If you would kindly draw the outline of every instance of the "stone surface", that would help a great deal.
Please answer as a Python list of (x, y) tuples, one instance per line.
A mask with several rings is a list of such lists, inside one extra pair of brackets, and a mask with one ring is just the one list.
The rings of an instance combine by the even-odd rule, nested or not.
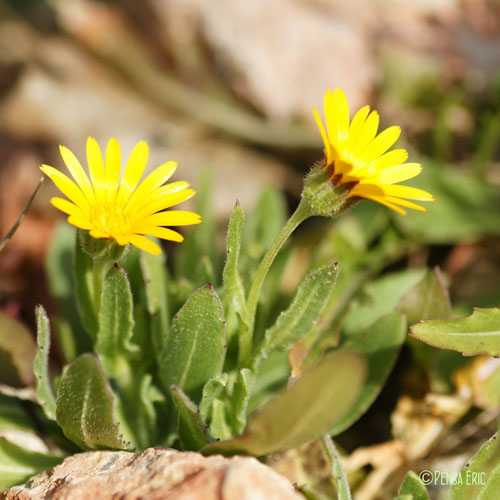
[(8, 500), (49, 499), (94, 500), (117, 498), (124, 500), (140, 499), (187, 500), (299, 500), (303, 497), (294, 491), (293, 486), (286, 479), (253, 458), (245, 457), (225, 458), (221, 456), (204, 457), (197, 453), (158, 448), (149, 448), (141, 454), (125, 452), (98, 451), (79, 454), (69, 457), (61, 464), (50, 471), (44, 472), (34, 477), (24, 485), (12, 488), (3, 494), (0, 498)]

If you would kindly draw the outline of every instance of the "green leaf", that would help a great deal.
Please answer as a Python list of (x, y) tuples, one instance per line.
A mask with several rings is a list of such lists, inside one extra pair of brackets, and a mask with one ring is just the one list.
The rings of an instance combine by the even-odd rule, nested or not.
[(450, 500), (479, 500), (496, 499), (500, 490), (500, 455), (499, 436), (497, 432), (493, 437), (489, 439), (469, 461), (458, 477), (456, 478), (449, 495)]
[(250, 394), (250, 388), (252, 381), (252, 372), (248, 369), (244, 368), (239, 370), (237, 378), (231, 396), (232, 422), (234, 430), (234, 434), (240, 434), (245, 428), (247, 421), (247, 410)]
[(351, 500), (351, 493), (347, 476), (343, 467), (341, 458), (337, 451), (331, 438), (328, 434), (324, 434), (321, 439), (324, 451), (332, 468), (332, 476), (337, 486), (338, 496), (338, 500)]
[(210, 427), (210, 431), (212, 436), (216, 439), (221, 440), (229, 439), (233, 435), (232, 431), (228, 422), (227, 408), (224, 402), (219, 399), (214, 399), (212, 402), (212, 419)]
[(230, 218), (227, 236), (226, 247), (226, 261), (223, 273), (224, 294), (243, 322), (248, 323), (246, 304), (245, 292), (238, 269), (238, 264), (241, 242), (241, 237), (245, 219), (244, 212), (239, 203), (237, 203)]
[(92, 346), (91, 338), (85, 330), (80, 319), (77, 306), (74, 288), (73, 264), (75, 248), (76, 228), (64, 221), (57, 226), (52, 237), (45, 262), (45, 267), (51, 294), (57, 301), (61, 309), (65, 321), (69, 322), (72, 333), (72, 342), (75, 347), (76, 354), (91, 350)]
[(267, 403), (259, 412), (252, 417), (244, 434), (228, 441), (209, 444), (203, 451), (208, 454), (217, 453), (227, 454), (244, 453), (258, 456), (298, 446), (315, 438), (332, 426), (346, 414), (356, 400), (362, 388), (365, 377), (366, 368), (364, 360), (354, 353), (345, 351), (331, 353), (320, 363), (296, 381), (286, 390)]
[(144, 279), (148, 311), (152, 318), (152, 340), (154, 349), (157, 354), (161, 353), (165, 343), (166, 336), (168, 332), (170, 321), (168, 298), (168, 279), (165, 254), (163, 253), (158, 256), (150, 254), (145, 252), (141, 252), (140, 261)]
[(178, 430), (180, 439), (185, 450), (197, 451), (204, 447), (210, 440), (207, 430), (202, 421), (200, 413), (196, 406), (180, 388), (172, 386), (171, 391), (172, 398), (177, 409), (179, 418), (178, 423)]
[[(439, 268), (436, 268), (427, 272), (423, 279), (408, 292), (405, 295), (398, 303), (397, 310), (406, 314), (408, 324), (411, 325), (421, 320), (436, 319), (445, 319), (450, 317), (451, 311), (451, 306), (448, 292), (441, 274)], [(413, 356), (417, 363), (421, 365), (422, 369), (431, 374), (431, 383), (433, 388), (443, 379), (438, 372), (444, 365), (438, 362), (438, 358), (442, 355), (443, 351), (436, 349), (414, 339), (408, 338), (407, 343), (411, 350)]]
[(88, 254), (83, 251), (78, 230), (75, 236), (75, 247), (73, 259), (74, 282), (76, 303), (81, 322), (85, 329), (95, 343), (97, 338), (98, 326), (98, 318), (94, 300), (93, 260)]
[(152, 380), (152, 376), (150, 374), (146, 374), (142, 377), (140, 389), (141, 401), (144, 407), (146, 416), (148, 417), (152, 425), (156, 424), (157, 414), (156, 410), (154, 406), (155, 403), (165, 403), (165, 398), (160, 390), (153, 384)]
[(56, 408), (56, 418), (66, 437), (84, 449), (98, 449), (102, 448), (117, 449), (125, 449), (125, 444), (119, 435), (118, 426), (113, 417), (113, 398), (108, 381), (97, 358), (90, 354), (84, 354), (72, 362), (67, 368), (63, 375), (57, 391)]
[(472, 315), (464, 318), (445, 320), (435, 320), (421, 321), (410, 328), (411, 336), (426, 343), (440, 348), (456, 350), (467, 356), (485, 353), (494, 356), (500, 356), (500, 308), (490, 308), (486, 309), (474, 308)]
[(220, 374), (222, 369), (226, 349), (225, 338), (225, 327), (222, 306), (214, 289), (210, 284), (196, 291), (188, 300), (174, 318), (166, 343), (159, 367), (159, 372), (162, 383), (167, 391), (173, 385), (182, 389), (194, 402), (199, 402), (201, 397), (204, 384), (210, 379)]
[(434, 319), (448, 319), (451, 313), (451, 306), (449, 296), (439, 268), (435, 268), (427, 273), (424, 277), (418, 284), (405, 294), (398, 304), (397, 310), (406, 314), (408, 324), (410, 325), (421, 320)]
[(309, 273), (302, 282), (292, 302), (286, 311), (282, 312), (273, 326), (266, 331), (264, 340), (254, 360), (254, 367), (258, 366), (259, 362), (275, 350), (284, 350), (307, 335), (312, 331), (325, 307), (333, 290), (338, 272), (337, 263), (323, 266)]
[(41, 305), (38, 305), (35, 310), (37, 325), (37, 347), (35, 355), (33, 368), (34, 372), (35, 382), (36, 397), (46, 416), (51, 420), (55, 420), (56, 404), (55, 396), (53, 392), (50, 380), (48, 367), (49, 365), (49, 356), (51, 339), (50, 334), (50, 327), (48, 318), (44, 309)]
[(134, 434), (134, 440), (136, 444), (136, 448), (146, 448), (152, 445), (158, 445), (162, 436), (167, 428), (164, 424), (162, 412), (167, 411), (166, 399), (162, 391), (154, 384), (150, 373), (134, 375), (134, 384), (138, 386), (138, 391), (133, 396), (131, 406), (128, 410), (124, 407), (125, 413), (122, 419), (118, 413), (121, 409), (119, 403), (115, 407), (115, 414), (118, 418), (123, 429), (124, 423), (129, 425), (128, 434), (130, 435)]
[(282, 388), (286, 385), (287, 381), (290, 376), (290, 370), (289, 353), (276, 351), (267, 358), (263, 360), (254, 376), (249, 404), (248, 411), (252, 413), (260, 408)]
[(409, 495), (414, 500), (429, 500), (429, 496), (426, 488), (424, 484), (420, 479), (413, 471), (409, 471), (406, 475), (398, 491), (399, 496), (405, 495)]
[(351, 426), (371, 405), (381, 390), (396, 361), (401, 346), (404, 341), (406, 332), (406, 322), (404, 317), (397, 313), (393, 313), (385, 316), (357, 336), (352, 338), (344, 347), (347, 351), (353, 351), (360, 354), (366, 359), (368, 366), (367, 376), (364, 384), (356, 400), (350, 407), (349, 411), (330, 428), (330, 434), (335, 436)]
[(18, 320), (0, 311), (0, 382), (14, 387), (18, 387), (31, 384), (33, 377), (33, 361), (35, 353), (35, 345), (30, 331)]
[(118, 378), (121, 372), (124, 359), (133, 349), (130, 343), (134, 327), (132, 295), (126, 273), (115, 264), (107, 273), (104, 280), (101, 297), (101, 305), (99, 313), (99, 328), (95, 350), (98, 355), (105, 370), (110, 376)]
[(10, 487), (24, 483), (32, 476), (46, 470), (53, 468), (61, 462), (64, 457), (48, 455), (41, 453), (27, 450), (9, 441), (3, 437), (0, 437), (0, 491)]
[(206, 425), (210, 425), (212, 414), (211, 415), (212, 407), (212, 401), (220, 397), (226, 387), (228, 380), (228, 374), (224, 373), (222, 374), (210, 379), (206, 382), (203, 388), (202, 396), (199, 408), (203, 421)]
[(363, 296), (358, 299), (358, 304), (351, 308), (343, 323), (342, 332), (343, 336), (355, 336), (382, 317), (395, 311), (401, 298), (420, 282), (426, 273), (426, 269), (410, 269), (402, 271), (389, 273), (378, 279), (371, 281), (362, 288)]
[[(82, 332), (89, 344), (88, 348), (84, 348), (77, 344), (77, 339), (71, 327), (70, 322), (66, 320), (66, 318), (56, 317), (52, 319), (56, 336), (58, 341), (65, 365), (68, 364), (76, 358), (80, 352), (87, 352), (92, 350), (90, 338), (86, 332)], [(79, 323), (79, 318), (77, 313), (76, 318)]]
[(33, 419), (29, 416), (19, 399), (1, 394), (0, 395), (0, 431), (14, 429), (29, 432), (35, 432)]

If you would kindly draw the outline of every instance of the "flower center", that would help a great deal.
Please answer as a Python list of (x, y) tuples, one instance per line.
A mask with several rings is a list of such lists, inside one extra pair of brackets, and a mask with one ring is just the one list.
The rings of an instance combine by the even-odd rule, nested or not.
[(114, 201), (109, 201), (105, 202), (97, 202), (91, 207), (90, 220), (96, 230), (105, 234), (108, 236), (114, 236), (131, 233), (132, 225), (130, 218), (130, 215), (121, 207), (117, 206)]

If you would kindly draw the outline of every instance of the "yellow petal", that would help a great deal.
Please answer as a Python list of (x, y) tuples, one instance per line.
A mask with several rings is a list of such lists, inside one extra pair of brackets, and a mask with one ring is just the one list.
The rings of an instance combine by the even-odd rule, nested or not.
[(369, 182), (380, 184), (392, 184), (408, 180), (415, 177), (420, 174), (422, 167), (419, 163), (406, 163), (405, 164), (389, 167), (377, 172), (370, 178)]
[(140, 213), (147, 208), (148, 205), (155, 203), (159, 200), (169, 195), (177, 193), (189, 187), (189, 183), (182, 181), (171, 183), (161, 187), (154, 189), (148, 196), (143, 198), (141, 202), (134, 204), (132, 210), (130, 204), (128, 204), (127, 211), (137, 214)]
[(91, 230), (93, 227), (89, 220), (87, 216), (70, 215), (67, 220), (71, 224), (79, 228), (86, 230)]
[(349, 126), (349, 108), (347, 98), (343, 90), (338, 88), (334, 90), (332, 98), (335, 121), (335, 130), (337, 149), (341, 148), (345, 142), (348, 136)]
[(177, 182), (170, 183), (157, 189), (156, 191), (160, 193), (161, 196), (169, 194), (172, 194), (182, 190), (188, 188), (190, 184), (188, 182), (184, 181), (175, 181)]
[(137, 226), (134, 231), (135, 233), (153, 236), (163, 239), (177, 242), (181, 242), (184, 240), (183, 236), (179, 233), (170, 229), (164, 227), (152, 226)]
[(105, 180), (104, 163), (101, 151), (97, 142), (94, 138), (88, 136), (86, 147), (88, 170), (89, 168), (90, 177), (95, 195), (97, 199), (103, 200), (103, 192), (105, 188)]
[(138, 248), (154, 255), (159, 255), (161, 252), (161, 248), (155, 243), (149, 239), (143, 236), (135, 234), (130, 234), (127, 238), (130, 243)]
[(111, 138), (108, 142), (106, 150), (105, 172), (106, 188), (106, 192), (108, 196), (108, 200), (114, 199), (116, 195), (120, 179), (121, 159), (121, 153), (119, 143), (115, 138)]
[(377, 197), (375, 196), (371, 197), (369, 196), (365, 196), (365, 198), (371, 199), (397, 212), (402, 215), (407, 215), (406, 211), (398, 206), (392, 203), (388, 202), (386, 198)]
[(82, 191), (89, 202), (92, 203), (95, 198), (93, 189), (87, 175), (75, 155), (66, 147), (61, 145), (60, 147), (60, 152), (64, 162), (75, 181)]
[(375, 170), (381, 170), (385, 168), (390, 167), (397, 165), (403, 164), (408, 158), (408, 152), (404, 149), (395, 149), (384, 154), (370, 163), (370, 166)]
[(89, 202), (75, 183), (65, 175), (49, 165), (42, 165), (40, 168), (56, 185), (62, 193), (66, 196), (83, 211), (88, 214), (89, 208)]
[(399, 137), (401, 133), (401, 127), (393, 126), (386, 129), (377, 136), (365, 149), (359, 156), (359, 160), (363, 162), (369, 162), (378, 158), (389, 149), (392, 147)]
[(356, 143), (349, 157), (354, 161), (358, 159), (361, 152), (372, 142), (376, 135), (378, 129), (379, 123), (379, 116), (376, 111), (372, 111), (368, 116), (364, 123), (359, 135), (358, 141)]
[(181, 203), (189, 199), (196, 194), (196, 190), (188, 189), (169, 195), (167, 195), (157, 199), (153, 202), (147, 204), (141, 211), (137, 213), (137, 218), (142, 218), (160, 211), (165, 210), (173, 206)]
[(392, 196), (396, 197), (409, 199), (423, 201), (434, 201), (433, 196), (429, 193), (423, 190), (407, 186), (390, 184), (388, 185), (380, 185), (380, 187), (383, 191), (385, 196)]
[[(68, 215), (76, 215), (80, 217), (89, 219), (85, 213), (77, 206), (73, 203), (65, 199), (57, 197), (53, 197), (50, 201), (53, 206), (60, 210)], [(89, 222), (90, 224), (90, 219)]]
[(424, 207), (404, 199), (388, 196), (384, 198), (384, 199), (391, 203), (414, 209), (415, 210), (423, 212), (426, 212), (426, 208)]
[(330, 88), (324, 96), (324, 112), (327, 131), (327, 135), (329, 139), (330, 143), (334, 147), (336, 147), (336, 132), (335, 111), (333, 103), (333, 95)]
[(174, 173), (177, 167), (177, 162), (169, 161), (153, 170), (136, 189), (131, 196), (127, 205), (127, 209), (134, 210), (148, 200), (153, 190), (163, 185)]
[(124, 236), (120, 236), (116, 235), (118, 236), (114, 236), (115, 241), (120, 245), (123, 246), (127, 245), (129, 242), (129, 241), (128, 237)]
[(201, 222), (201, 217), (196, 213), (185, 211), (168, 211), (164, 212), (156, 213), (146, 217), (140, 221), (140, 225), (163, 226), (175, 226), (197, 224)]
[(363, 192), (355, 193), (351, 190), (349, 197), (359, 196), (359, 197), (377, 202), (401, 214), (402, 215), (406, 215), (406, 211), (394, 204), (388, 201), (383, 195), (379, 195), (369, 192)]
[(344, 145), (343, 152), (344, 150), (343, 157), (347, 157), (357, 143), (367, 117), (370, 111), (370, 106), (363, 106), (355, 115), (351, 123), (349, 130), (349, 134), (348, 139)]
[(89, 234), (93, 237), (98, 239), (101, 238), (109, 238), (110, 236), (109, 234), (95, 229), (91, 229), (89, 232)]
[(137, 186), (146, 166), (149, 154), (149, 149), (148, 144), (144, 141), (140, 141), (134, 148), (128, 160), (120, 185), (117, 197), (117, 205), (120, 205), (128, 199)]
[(324, 145), (324, 152), (327, 166), (331, 164), (332, 159), (332, 155), (329, 141), (321, 119), (316, 109), (313, 109), (313, 113), (323, 141)]

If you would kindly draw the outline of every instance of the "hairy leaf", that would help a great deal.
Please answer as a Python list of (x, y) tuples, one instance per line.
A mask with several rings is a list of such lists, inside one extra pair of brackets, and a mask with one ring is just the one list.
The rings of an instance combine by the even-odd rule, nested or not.
[(145, 284), (147, 304), (148, 311), (152, 318), (152, 332), (153, 336), (152, 340), (155, 351), (158, 355), (162, 351), (168, 331), (170, 322), (168, 298), (168, 278), (166, 264), (166, 260), (163, 253), (158, 256), (152, 255), (145, 252), (141, 252), (140, 261)]
[(284, 350), (310, 333), (316, 324), (328, 301), (333, 290), (338, 272), (337, 263), (323, 266), (309, 273), (302, 282), (292, 302), (286, 311), (282, 312), (273, 326), (266, 331), (264, 340), (254, 360), (254, 367), (258, 366), (261, 360), (276, 350)]
[(202, 421), (200, 413), (196, 406), (180, 388), (173, 386), (171, 388), (171, 395), (178, 412), (178, 430), (180, 439), (185, 450), (197, 451), (204, 447), (210, 439), (207, 430)]
[(446, 319), (450, 317), (451, 307), (449, 296), (441, 274), (438, 267), (427, 273), (421, 281), (402, 297), (396, 310), (406, 313), (407, 317), (407, 321), (410, 325), (420, 320), (435, 319)]
[(497, 432), (494, 436), (484, 443), (477, 453), (469, 460), (452, 487), (449, 496), (450, 500), (483, 500), (496, 499), (500, 490), (500, 450), (499, 435)]
[(159, 370), (161, 381), (167, 391), (173, 385), (181, 389), (195, 402), (199, 402), (201, 397), (204, 384), (210, 379), (220, 374), (222, 369), (226, 349), (225, 338), (225, 328), (222, 307), (219, 299), (212, 286), (208, 285), (201, 288), (194, 293), (174, 318), (162, 355)]
[(83, 354), (69, 365), (64, 373), (58, 388), (56, 404), (56, 418), (66, 437), (84, 449), (98, 449), (102, 448), (117, 449), (124, 449), (125, 445), (118, 431), (118, 425), (113, 418), (113, 398), (108, 381), (97, 358), (90, 354)]
[(270, 401), (256, 414), (251, 419), (244, 434), (228, 441), (213, 443), (204, 448), (204, 452), (209, 454), (214, 453), (232, 454), (239, 452), (258, 456), (298, 446), (315, 438), (332, 426), (348, 412), (361, 391), (365, 377), (366, 368), (364, 360), (354, 353), (345, 351), (331, 353), (319, 364), (296, 381), (293, 385)]
[(233, 392), (231, 395), (231, 404), (234, 433), (239, 434), (244, 431), (247, 421), (247, 410), (250, 394), (250, 388), (252, 381), (252, 372), (248, 369), (244, 368), (239, 370), (237, 378), (233, 388)]
[(405, 495), (411, 495), (412, 500), (429, 500), (429, 496), (426, 488), (424, 484), (421, 480), (413, 471), (409, 471), (406, 475), (399, 489), (398, 493), (400, 496)]
[(238, 268), (238, 264), (241, 242), (241, 237), (245, 218), (243, 210), (237, 202), (230, 219), (227, 236), (226, 247), (226, 261), (223, 274), (224, 293), (235, 311), (244, 322), (248, 322), (246, 307), (245, 291), (241, 279)]
[(206, 425), (210, 424), (212, 413), (211, 414), (213, 400), (219, 398), (223, 392), (228, 382), (228, 375), (224, 373), (208, 380), (203, 388), (202, 397), (199, 408), (203, 421)]
[(49, 320), (43, 307), (39, 304), (35, 310), (37, 325), (37, 346), (33, 366), (35, 381), (36, 397), (44, 412), (48, 419), (55, 420), (56, 402), (54, 393), (51, 385), (48, 368), (49, 362), (49, 354), (51, 341)]
[(113, 377), (119, 377), (124, 357), (133, 350), (130, 343), (134, 325), (132, 295), (126, 273), (115, 264), (107, 273), (104, 280), (101, 297), (101, 305), (99, 313), (99, 328), (95, 350), (99, 357), (106, 372)]
[(458, 351), (467, 356), (485, 353), (494, 356), (500, 356), (500, 308), (491, 308), (485, 309), (475, 308), (472, 315), (464, 318), (445, 320), (433, 320), (423, 321), (412, 326), (410, 330), (411, 336), (428, 344), (445, 349), (450, 349)]

